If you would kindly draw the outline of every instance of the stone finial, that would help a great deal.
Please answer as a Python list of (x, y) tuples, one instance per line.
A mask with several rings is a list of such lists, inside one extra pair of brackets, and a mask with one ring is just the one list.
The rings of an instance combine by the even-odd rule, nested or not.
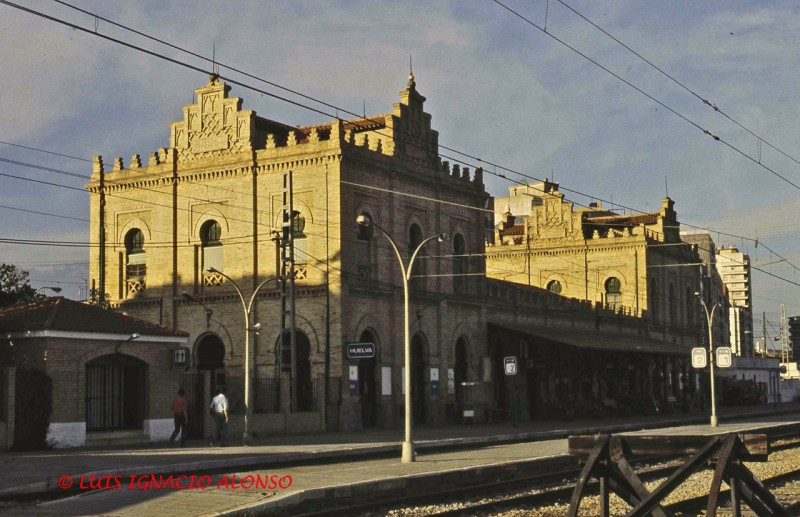
[(470, 177), (469, 170), (469, 168), (468, 167), (464, 167), (462, 170), (462, 179), (466, 180), (468, 181)]
[(318, 131), (316, 127), (313, 127), (310, 132), (308, 138), (308, 139), (310, 143), (318, 143), (320, 139), (319, 140), (319, 136)]
[(295, 146), (297, 143), (296, 132), (294, 131), (290, 131), (288, 135), (287, 144), (289, 146)]
[(133, 154), (131, 158), (130, 167), (132, 169), (136, 169), (141, 168), (142, 164), (140, 155), (138, 154)]
[(151, 152), (150, 155), (149, 162), (149, 166), (154, 166), (159, 164), (160, 163), (159, 158), (159, 156), (157, 152)]
[(268, 149), (275, 149), (276, 146), (274, 134), (267, 134), (266, 147)]
[(340, 142), (343, 132), (343, 122), (339, 119), (337, 119), (332, 122), (331, 127), (330, 136), (330, 140), (334, 142)]
[(118, 157), (114, 159), (112, 167), (112, 171), (120, 171), (124, 169), (124, 166), (123, 161), (121, 157)]
[(348, 143), (353, 143), (353, 133), (352, 129), (347, 129), (345, 132), (344, 141)]
[(595, 229), (592, 235), (592, 239), (599, 239), (600, 237), (599, 231)]
[(93, 158), (93, 174), (98, 174), (102, 172), (104, 172), (104, 166), (103, 159), (101, 155), (95, 155)]
[(473, 182), (477, 184), (483, 184), (483, 171), (482, 167), (477, 167), (474, 172)]
[(452, 176), (458, 178), (462, 177), (461, 176), (460, 164), (454, 164), (452, 167)]

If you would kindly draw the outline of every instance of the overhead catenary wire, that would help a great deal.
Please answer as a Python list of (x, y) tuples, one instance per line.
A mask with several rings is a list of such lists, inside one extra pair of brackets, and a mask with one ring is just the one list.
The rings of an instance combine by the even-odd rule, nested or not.
[[(5, 3), (5, 2), (4, 1), (4, 3)], [(456, 152), (457, 152), (457, 151), (456, 150)], [(566, 190), (566, 189), (565, 188), (565, 190)]]

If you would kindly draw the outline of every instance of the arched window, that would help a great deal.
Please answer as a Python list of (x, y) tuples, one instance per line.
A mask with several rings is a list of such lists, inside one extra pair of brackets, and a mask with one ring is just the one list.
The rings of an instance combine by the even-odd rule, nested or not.
[(669, 322), (670, 326), (675, 326), (677, 323), (677, 304), (675, 288), (673, 283), (670, 283), (669, 286), (668, 302), (669, 306)]
[(366, 225), (358, 225), (356, 257), (358, 280), (372, 280), (374, 270), (372, 256), (372, 245), (373, 231), (372, 217), (366, 213), (361, 213), (370, 223)]
[(125, 238), (126, 260), (126, 266), (125, 271), (127, 291), (130, 294), (134, 294), (145, 289), (146, 271), (146, 254), (144, 248), (144, 234), (140, 229), (134, 228), (127, 233)]
[[(307, 237), (304, 232), (305, 226), (305, 217), (298, 212), (295, 212), (292, 221), (292, 236), (294, 244), (294, 262), (296, 267), (300, 265), (304, 271), (308, 260), (308, 250)], [(295, 277), (297, 278), (305, 278), (305, 274)]]
[(649, 299), (649, 310), (652, 319), (657, 320), (659, 319), (659, 295), (657, 282), (655, 278), (652, 278), (650, 292), (648, 297)]
[(611, 277), (606, 280), (605, 285), (606, 306), (611, 309), (616, 310), (622, 306), (622, 302), (621, 283), (619, 279), (615, 277)]
[(221, 242), (222, 230), (220, 224), (214, 220), (208, 220), (202, 226), (200, 232), (203, 254), (203, 272), (208, 271), (208, 269), (213, 268), (220, 271), (224, 271), (224, 262), (223, 247)]
[(686, 326), (691, 328), (694, 324), (694, 320), (693, 316), (694, 312), (693, 308), (694, 298), (693, 292), (690, 286), (687, 286), (686, 289), (685, 301), (686, 321)]
[(547, 290), (555, 294), (559, 294), (560, 295), (562, 291), (562, 285), (560, 281), (556, 280), (551, 280), (547, 285)]
[(467, 275), (468, 271), (468, 258), (466, 255), (466, 245), (464, 237), (460, 234), (456, 234), (453, 240), (453, 287), (455, 292), (465, 292), (468, 279)]
[[(421, 227), (417, 224), (412, 224), (409, 230), (408, 247), (408, 259), (410, 260), (417, 248), (423, 240)], [(412, 277), (417, 277), (424, 276), (426, 273), (425, 261), (423, 257), (423, 250), (420, 250), (414, 262), (412, 269)], [(424, 285), (421, 278), (415, 278), (410, 284), (411, 287), (421, 289)]]

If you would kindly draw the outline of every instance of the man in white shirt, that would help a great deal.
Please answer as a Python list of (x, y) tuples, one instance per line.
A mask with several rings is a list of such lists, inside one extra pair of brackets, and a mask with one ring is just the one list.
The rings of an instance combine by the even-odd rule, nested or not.
[(228, 400), (225, 395), (225, 386), (219, 386), (217, 395), (212, 399), (210, 407), (212, 413), (215, 421), (215, 428), (211, 438), (211, 446), (217, 445), (222, 446), (227, 445), (228, 402)]

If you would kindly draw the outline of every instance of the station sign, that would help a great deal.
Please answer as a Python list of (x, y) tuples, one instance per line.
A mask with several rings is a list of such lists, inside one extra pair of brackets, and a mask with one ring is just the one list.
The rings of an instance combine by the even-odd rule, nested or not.
[(701, 369), (707, 367), (707, 352), (705, 348), (701, 347), (696, 347), (692, 349), (691, 355), (692, 367)]
[(350, 359), (361, 359), (374, 358), (376, 354), (376, 345), (373, 343), (349, 343), (346, 348), (347, 358)]
[(506, 375), (516, 375), (517, 371), (517, 358), (513, 356), (504, 358), (504, 369)]
[(716, 362), (718, 367), (723, 368), (728, 368), (732, 366), (732, 352), (730, 347), (720, 347), (716, 349)]

